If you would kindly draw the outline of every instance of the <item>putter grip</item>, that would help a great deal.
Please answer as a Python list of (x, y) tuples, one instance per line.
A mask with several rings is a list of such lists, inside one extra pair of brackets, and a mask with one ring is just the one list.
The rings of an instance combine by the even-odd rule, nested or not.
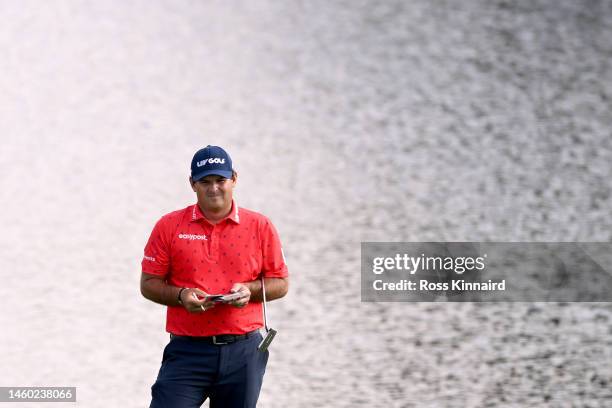
[(270, 328), (267, 332), (265, 336), (262, 340), (258, 346), (258, 350), (262, 352), (265, 352), (277, 333), (274, 329)]

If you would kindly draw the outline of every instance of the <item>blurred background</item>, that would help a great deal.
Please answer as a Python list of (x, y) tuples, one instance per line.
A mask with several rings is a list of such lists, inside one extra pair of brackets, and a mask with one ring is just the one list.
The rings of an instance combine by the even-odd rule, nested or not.
[(196, 202), (187, 180), (192, 153), (210, 143), (226, 147), (239, 173), (237, 202), (270, 217), (280, 232), (291, 275), (289, 296), (269, 305), (271, 324), (279, 333), (273, 345), (260, 399), (260, 407), (443, 407), (612, 406), (612, 305), (603, 303), (361, 303), (360, 298), (360, 241), (610, 241), (612, 234), (610, 179), (612, 175), (612, 2), (602, 0), (336, 1), (1, 1), (0, 6), (0, 226), (0, 353), (0, 386), (77, 386), (77, 403), (56, 406), (107, 407), (147, 407), (166, 342), (165, 308), (145, 300), (139, 293), (140, 262), (150, 231), (160, 215)]

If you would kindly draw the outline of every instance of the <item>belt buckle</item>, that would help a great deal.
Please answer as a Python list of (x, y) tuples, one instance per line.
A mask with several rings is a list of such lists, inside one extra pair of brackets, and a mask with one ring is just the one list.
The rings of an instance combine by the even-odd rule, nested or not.
[(227, 342), (218, 342), (217, 340), (217, 336), (212, 336), (213, 344), (216, 345), (225, 345), (230, 343)]

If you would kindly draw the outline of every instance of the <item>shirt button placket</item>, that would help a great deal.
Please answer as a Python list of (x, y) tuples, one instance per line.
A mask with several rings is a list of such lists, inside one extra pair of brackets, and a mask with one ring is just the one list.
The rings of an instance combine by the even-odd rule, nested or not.
[(210, 239), (211, 239), (210, 247), (211, 249), (211, 254), (210, 254), (212, 259), (217, 259), (218, 257), (218, 252), (219, 242), (218, 238), (219, 232), (217, 226), (215, 225), (212, 230)]

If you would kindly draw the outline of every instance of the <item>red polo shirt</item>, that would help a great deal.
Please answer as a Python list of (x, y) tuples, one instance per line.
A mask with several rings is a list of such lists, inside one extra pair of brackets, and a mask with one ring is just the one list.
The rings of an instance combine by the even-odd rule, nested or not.
[[(288, 277), (288, 272), (282, 252), (278, 233), (268, 218), (258, 213), (238, 207), (234, 201), (229, 215), (217, 224), (211, 224), (203, 215), (197, 204), (165, 215), (156, 224), (145, 248), (141, 269), (145, 273), (162, 277), (171, 285), (181, 287), (197, 287), (210, 294), (223, 294), (229, 292), (234, 283), (253, 281), (260, 278), (262, 272), (265, 277), (277, 278)], [(166, 330), (172, 334), (194, 336), (207, 336), (223, 334), (242, 334), (263, 326), (262, 304), (253, 302), (242, 308), (220, 304), (200, 314), (189, 313), (183, 306), (168, 306)]]

